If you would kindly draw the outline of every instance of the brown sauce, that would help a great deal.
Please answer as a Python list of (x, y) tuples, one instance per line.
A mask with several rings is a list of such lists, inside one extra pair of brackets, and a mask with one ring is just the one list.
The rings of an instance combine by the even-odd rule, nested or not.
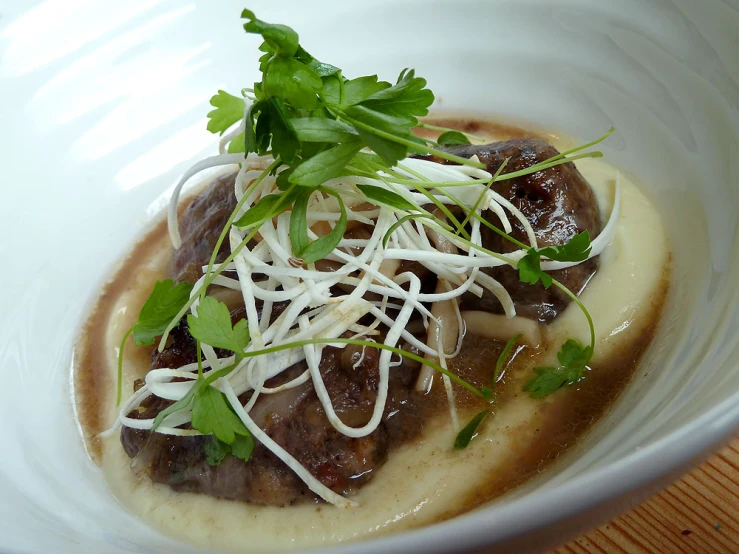
[[(648, 323), (628, 346), (590, 369), (583, 380), (576, 385), (556, 392), (560, 397), (557, 402), (541, 402), (534, 427), (518, 430), (515, 439), (516, 460), (488, 482), (482, 482), (460, 505), (464, 507), (448, 511), (440, 520), (448, 519), (477, 507), (494, 498), (510, 491), (537, 475), (547, 470), (551, 464), (574, 446), (577, 442), (608, 410), (631, 380), (657, 329), (669, 281), (667, 272), (655, 296), (648, 319)], [(522, 373), (529, 378), (534, 356), (509, 366), (498, 388), (503, 403), (526, 393), (520, 388)], [(487, 340), (475, 337), (465, 342), (473, 349), (477, 350), (479, 344), (484, 349), (489, 349)], [(469, 363), (484, 366), (479, 357), (472, 356)]]
[[(123, 319), (128, 328), (134, 324), (140, 310), (155, 282), (163, 278), (169, 263), (169, 258), (159, 271), (151, 269), (142, 271), (142, 266), (165, 248), (172, 248), (168, 241), (166, 220), (161, 220), (135, 245), (113, 277), (104, 287), (87, 322), (83, 328), (80, 340), (75, 350), (75, 360), (73, 378), (77, 411), (87, 449), (93, 460), (99, 463), (100, 452), (100, 439), (96, 436), (105, 429), (106, 423), (103, 419), (110, 401), (107, 396), (114, 385), (106, 368), (110, 365), (111, 357), (117, 357), (117, 352), (110, 353), (106, 339), (107, 331), (115, 315), (113, 309), (121, 296), (134, 291), (136, 300), (127, 307)], [(130, 340), (126, 348), (126, 356), (133, 356), (135, 365), (141, 368), (141, 377), (149, 369), (149, 359), (154, 347), (132, 347)]]

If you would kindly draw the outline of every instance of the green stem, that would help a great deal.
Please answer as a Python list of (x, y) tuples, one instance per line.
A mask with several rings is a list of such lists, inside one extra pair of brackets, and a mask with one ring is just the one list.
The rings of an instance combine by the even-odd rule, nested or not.
[(436, 226), (427, 226), (446, 236), (451, 239), (461, 242), (470, 248), (472, 248), (478, 251), (500, 260), (514, 267), (517, 265), (515, 261), (500, 254), (487, 249), (470, 241), (458, 236), (456, 233)]
[(586, 144), (580, 145), (569, 150), (565, 151), (554, 157), (550, 158), (550, 160), (558, 159), (583, 150), (598, 144), (602, 142), (607, 138), (615, 131), (615, 127), (611, 127), (606, 133), (599, 138), (592, 141)]
[(481, 169), (485, 169), (486, 165), (474, 162), (467, 158), (458, 156), (439, 150), (426, 147), (414, 141), (402, 138), (381, 130), (349, 117), (342, 113), (342, 117), (356, 127), (361, 128), (384, 139), (416, 149), (422, 150), (426, 153), (461, 165), (465, 165)]
[(217, 371), (210, 373), (208, 377), (204, 379), (199, 377), (198, 379), (188, 391), (180, 400), (158, 413), (153, 422), (151, 432), (155, 431), (166, 417), (171, 414), (180, 410), (187, 408), (191, 402), (195, 394), (202, 388), (208, 385), (217, 379), (225, 376), (235, 369), (243, 357), (237, 357), (234, 363)]
[(400, 227), (407, 221), (414, 219), (425, 218), (434, 220), (435, 216), (429, 214), (421, 213), (411, 213), (404, 216), (399, 219), (399, 220), (392, 224), (384, 236), (382, 242), (383, 248), (387, 248), (387, 243), (391, 235)]
[[(206, 270), (205, 275), (209, 275), (215, 263), (219, 251), (239, 211), (243, 206), (249, 197), (251, 189), (259, 185), (267, 175), (281, 164), (279, 156), (273, 162), (257, 179), (246, 188), (243, 195), (232, 212), (222, 230), (216, 243), (212, 253)], [(201, 299), (204, 294), (204, 290), (201, 295)]]
[[(563, 159), (554, 159), (555, 157), (540, 163), (515, 172), (500, 175), (497, 180), (499, 182), (528, 175), (580, 159), (593, 158), (598, 158), (602, 157), (602, 152), (592, 152), (570, 157)], [(429, 181), (426, 186), (429, 188), (441, 188), (462, 187), (474, 184), (488, 184), (487, 180), (475, 180), (471, 181), (435, 182)], [(394, 178), (390, 182), (404, 185), (415, 186), (418, 182), (410, 179)], [(378, 178), (375, 174), (372, 178)]]
[(481, 215), (474, 212), (472, 217), (476, 219), (499, 235), (517, 246), (522, 249), (527, 250), (531, 248), (531, 246), (524, 243), (507, 234), (501, 229), (492, 224), (488, 221)]
[(123, 357), (124, 347), (127, 340), (132, 333), (134, 329), (135, 325), (127, 330), (121, 341), (119, 348), (117, 364), (117, 387), (116, 406), (120, 406), (122, 395), (122, 387), (123, 365)]
[(594, 351), (595, 343), (596, 340), (594, 323), (591, 315), (584, 305), (576, 295), (560, 282), (553, 278), (552, 282), (555, 286), (564, 292), (581, 310), (585, 316), (589, 325), (591, 349), (591, 356)]
[(182, 398), (158, 414), (153, 422), (152, 431), (156, 429), (167, 416), (188, 406), (197, 392), (220, 378), (224, 377), (236, 368), (243, 359), (277, 352), (289, 349), (318, 344), (347, 344), (386, 350), (429, 366), (433, 369), (447, 376), (455, 383), (477, 396), (487, 401), (485, 395), (477, 388), (452, 372), (442, 367), (438, 363), (402, 349), (371, 341), (366, 341), (358, 339), (336, 338), (330, 338), (325, 337), (304, 340), (266, 348), (237, 355), (236, 360), (231, 365), (211, 373), (204, 379), (199, 378)]
[(181, 309), (166, 328), (158, 346), (159, 351), (163, 350), (170, 332), (171, 332), (192, 305), (196, 297), (201, 297), (212, 283), (215, 278), (222, 273), (226, 266), (232, 262), (235, 258), (248, 243), (259, 231), (259, 229), (264, 222), (279, 214), (286, 204), (283, 198), (288, 198), (291, 192), (295, 189), (296, 185), (292, 184), (290, 188), (281, 195), (283, 197), (275, 206), (268, 216), (253, 225), (251, 231), (244, 239), (220, 265), (218, 269), (209, 273), (202, 285)]
[(600, 152), (590, 152), (564, 158), (561, 155), (555, 156), (545, 161), (525, 169), (514, 172), (501, 175), (498, 179), (498, 181), (508, 180), (524, 176), (577, 160), (589, 158), (599, 158), (604, 155)]
[(366, 341), (358, 339), (338, 338), (330, 338), (324, 337), (304, 340), (266, 348), (259, 350), (244, 353), (243, 357), (251, 357), (278, 352), (283, 350), (300, 347), (308, 345), (325, 344), (344, 344), (375, 348), (386, 350), (429, 366), (435, 370), (447, 376), (454, 382), (479, 397), (485, 398), (481, 391), (460, 377), (431, 360), (402, 349), (371, 341)]
[[(448, 208), (424, 187), (416, 182), (413, 187), (420, 192), (435, 204), (438, 208), (454, 226), (457, 230), (457, 234), (462, 234), (467, 240), (472, 239), (464, 227)], [(431, 183), (430, 179), (406, 166), (399, 164), (398, 167), (412, 175), (421, 182)], [(442, 193), (449, 198), (458, 206), (464, 209), (464, 206), (458, 201), (453, 198), (444, 190), (440, 189)]]
[(465, 219), (463, 222), (463, 226), (466, 226), (474, 212), (476, 214), (477, 209), (486, 195), (498, 178), (507, 164), (511, 158), (506, 158), (503, 162), (498, 168), (495, 173), (487, 184), (482, 192), (478, 197), (473, 207), (469, 210)]
[[(417, 181), (413, 181), (413, 187), (427, 198), (438, 208), (455, 227), (459, 230), (460, 222), (444, 204), (440, 202), (438, 198), (423, 187), (417, 182)], [(378, 174), (376, 174), (374, 178), (379, 179), (389, 186), (392, 184), (392, 181)], [(398, 166), (405, 171), (406, 169), (411, 174), (416, 173), (411, 170), (401, 166)], [(378, 165), (377, 170), (387, 171), (387, 169)], [(463, 233), (466, 238), (471, 238), (467, 232), (463, 230)], [(427, 179), (419, 174), (418, 179)], [(419, 207), (420, 210), (426, 213), (430, 213), (423, 209)], [(435, 216), (432, 217), (441, 221), (441, 219)]]

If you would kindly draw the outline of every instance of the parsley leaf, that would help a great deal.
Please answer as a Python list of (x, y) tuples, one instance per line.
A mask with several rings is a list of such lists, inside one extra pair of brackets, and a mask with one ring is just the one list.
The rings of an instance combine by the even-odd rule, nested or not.
[(356, 186), (367, 198), (376, 202), (404, 211), (417, 210), (419, 207), (413, 204), (397, 193), (381, 187), (372, 185), (364, 185), (360, 184)]
[(250, 338), (246, 320), (242, 320), (232, 327), (230, 313), (226, 305), (209, 296), (204, 296), (197, 308), (197, 315), (188, 314), (187, 321), (191, 335), (196, 339), (215, 348), (220, 348), (232, 351), (239, 354), (248, 346)]
[(278, 98), (273, 98), (270, 102), (268, 111), (271, 121), (270, 129), (272, 137), (271, 143), (273, 156), (287, 163), (291, 163), (300, 149), (300, 142), (289, 118), (284, 103)]
[(413, 121), (409, 119), (381, 112), (360, 104), (348, 108), (344, 111), (349, 117), (377, 129), (399, 136), (411, 136), (410, 128), (413, 126)]
[(214, 436), (208, 436), (203, 445), (203, 449), (206, 456), (206, 463), (211, 466), (218, 466), (231, 451), (231, 447), (227, 444), (221, 441)]
[(154, 343), (155, 338), (161, 336), (174, 318), (188, 301), (193, 287), (191, 284), (182, 282), (175, 285), (171, 279), (157, 281), (150, 295), (143, 306), (133, 329), (134, 341), (136, 345), (150, 345)]
[(579, 380), (583, 375), (582, 368), (550, 367), (538, 367), (534, 369), (538, 376), (533, 379), (523, 389), (530, 393), (531, 398), (540, 398), (548, 395), (564, 386), (573, 384)]
[(538, 250), (539, 254), (553, 260), (563, 262), (578, 262), (586, 260), (590, 253), (591, 249), (589, 231), (585, 230), (571, 238), (566, 244), (559, 246), (551, 246), (542, 248)]
[(303, 251), (300, 257), (308, 264), (313, 263), (323, 258), (335, 249), (343, 237), (347, 226), (347, 212), (343, 201), (340, 195), (327, 189), (321, 189), (325, 192), (335, 197), (338, 201), (341, 213), (340, 217), (331, 232), (310, 243)]
[(363, 145), (357, 140), (337, 145), (310, 158), (297, 166), (288, 178), (289, 182), (302, 186), (314, 188), (340, 175), (341, 172)]
[(237, 434), (234, 441), (230, 446), (232, 455), (244, 461), (248, 461), (250, 458), (254, 448), (255, 444), (253, 437), (249, 434), (245, 435)]
[[(246, 152), (256, 152), (262, 155), (266, 154), (271, 144), (272, 152), (275, 158), (279, 157), (284, 162), (291, 163), (300, 149), (300, 142), (288, 114), (283, 101), (279, 98), (274, 97), (256, 103), (251, 107), (247, 119), (247, 131), (245, 139)], [(256, 117), (256, 127), (252, 128), (251, 120)]]
[(232, 95), (220, 89), (210, 100), (210, 104), (216, 108), (207, 114), (208, 119), (207, 130), (213, 133), (218, 133), (221, 135), (234, 124), (243, 118), (246, 105), (243, 99)]
[(271, 60), (268, 67), (268, 71), (264, 74), (264, 94), (282, 99), (296, 108), (308, 110), (315, 108), (318, 102), (318, 94), (324, 85), (322, 79), (313, 69), (293, 58), (284, 58), (278, 57)]
[(473, 417), (470, 421), (458, 434), (453, 447), (458, 450), (466, 448), (469, 444), (477, 435), (477, 430), (480, 425), (490, 413), (490, 409), (485, 409)]
[(388, 137), (400, 138), (408, 142), (418, 143), (418, 139), (410, 131), (417, 121), (412, 117), (398, 116), (373, 109), (362, 103), (348, 108), (344, 110), (350, 124), (354, 125), (363, 141), (389, 166), (393, 166), (400, 160), (406, 157), (408, 152), (408, 145)]
[(298, 52), (299, 44), (299, 36), (293, 29), (287, 26), (279, 24), (270, 24), (258, 19), (251, 10), (244, 9), (240, 17), (251, 20), (243, 25), (245, 31), (249, 33), (260, 34), (273, 52), (281, 56), (292, 57)]
[(199, 389), (193, 397), (192, 420), (192, 427), (204, 434), (213, 434), (217, 438), (229, 445), (233, 443), (237, 434), (246, 436), (250, 434), (243, 423), (232, 410), (222, 392), (212, 386), (208, 385)]
[(250, 434), (245, 436), (236, 434), (234, 440), (230, 445), (220, 440), (214, 436), (209, 436), (203, 444), (203, 449), (206, 456), (206, 463), (212, 466), (219, 466), (228, 454), (247, 462), (250, 458), (254, 448), (254, 440)]
[(241, 228), (248, 228), (262, 223), (266, 218), (270, 217), (282, 197), (280, 194), (270, 194), (263, 197), (255, 204), (245, 212), (243, 216), (233, 223), (234, 225)]
[(342, 102), (342, 106), (351, 106), (359, 103), (377, 93), (391, 87), (390, 83), (383, 81), (378, 81), (378, 75), (370, 75), (361, 77), (347, 81), (344, 85), (344, 98)]
[(593, 350), (591, 346), (583, 346), (577, 340), (569, 339), (563, 345), (557, 356), (561, 365), (557, 367), (538, 367), (534, 369), (537, 374), (524, 388), (534, 398), (544, 397), (565, 386), (574, 384), (583, 378), (587, 366), (592, 356)]
[(358, 131), (361, 138), (382, 160), (388, 167), (394, 166), (398, 161), (403, 159), (407, 156), (408, 150), (407, 146), (379, 136), (359, 127)]
[(324, 63), (314, 59), (311, 59), (307, 65), (321, 77), (326, 77), (333, 76), (341, 72), (340, 69), (330, 64)]
[(549, 288), (553, 282), (552, 277), (541, 269), (541, 257), (537, 249), (532, 248), (527, 251), (525, 256), (518, 261), (517, 266), (520, 281), (526, 283), (533, 285), (541, 281), (545, 288)]
[(439, 145), (444, 146), (468, 145), (471, 143), (466, 136), (460, 132), (456, 131), (447, 131), (438, 137), (437, 142)]
[(294, 255), (299, 258), (302, 253), (308, 245), (307, 220), (307, 208), (308, 202), (313, 191), (308, 189), (302, 189), (298, 194), (293, 204), (290, 221), (289, 237)]
[(245, 153), (245, 133), (241, 132), (229, 142), (227, 149), (227, 153)]
[(263, 154), (270, 144), (262, 144), (265, 138), (269, 141), (270, 136), (268, 127), (262, 131), (262, 134), (258, 140), (255, 128), (255, 124), (263, 108), (267, 103), (264, 101), (258, 101), (251, 105), (246, 115), (244, 140), (245, 144), (245, 153), (253, 152)]
[(337, 198), (341, 212), (340, 217), (331, 232), (309, 243), (307, 231), (307, 203), (313, 191), (307, 191), (301, 194), (296, 198), (291, 215), (289, 236), (294, 255), (308, 264), (313, 263), (323, 258), (337, 246), (343, 237), (346, 230), (347, 216), (345, 205), (340, 195), (328, 189), (320, 189), (324, 192)]
[(415, 71), (406, 69), (400, 74), (397, 84), (376, 92), (363, 101), (362, 105), (381, 113), (409, 119), (414, 127), (418, 122), (417, 117), (427, 115), (429, 106), (434, 102), (434, 96), (430, 89), (425, 88), (427, 83), (425, 79), (415, 76)]
[(324, 142), (335, 143), (351, 141), (358, 139), (358, 134), (352, 127), (339, 121), (322, 117), (306, 117), (292, 120), (293, 127), (297, 135), (298, 139), (302, 142)]
[(562, 366), (571, 367), (585, 367), (589, 362), (592, 356), (592, 350), (591, 346), (584, 346), (575, 339), (568, 339), (563, 345), (557, 355), (558, 360)]
[(552, 260), (564, 262), (579, 262), (587, 259), (591, 250), (589, 232), (586, 230), (577, 234), (565, 244), (560, 246), (550, 246), (538, 249), (530, 248), (525, 255), (517, 264), (520, 281), (534, 285), (541, 280), (545, 288), (549, 288), (553, 281), (551, 276), (541, 269), (541, 257), (545, 256)]

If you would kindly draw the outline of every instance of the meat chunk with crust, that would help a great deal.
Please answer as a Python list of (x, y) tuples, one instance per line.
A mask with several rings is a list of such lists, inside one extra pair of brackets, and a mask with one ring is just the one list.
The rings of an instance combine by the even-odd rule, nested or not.
[[(179, 229), (182, 241), (181, 247), (174, 252), (171, 272), (174, 280), (195, 283), (203, 274), (202, 267), (207, 265), (220, 235), (227, 221), (236, 206), (236, 200), (234, 192), (236, 174), (232, 173), (215, 179), (206, 190), (191, 201), (180, 218)], [(217, 257), (216, 262), (224, 261), (229, 252), (228, 240), (224, 240)]]
[[(381, 425), (367, 437), (351, 438), (341, 433), (332, 426), (310, 381), (285, 391), (260, 397), (249, 416), (278, 444), (291, 454), (313, 475), (327, 487), (341, 494), (352, 494), (373, 477), (373, 472), (385, 462), (390, 446), (419, 435), (423, 428), (423, 419), (414, 416), (416, 402), (423, 399), (411, 389), (418, 369), (400, 365), (391, 373), (390, 390)], [(206, 441), (215, 440), (210, 437), (186, 437), (172, 436), (124, 427), (121, 432), (121, 440), (134, 468), (150, 477), (153, 481), (167, 484), (175, 490), (200, 493), (258, 504), (285, 505), (315, 497), (297, 475), (263, 445), (257, 443), (250, 460), (246, 462), (229, 455), (217, 466), (208, 465), (205, 451)], [(325, 348), (320, 363), (320, 373), (337, 415), (347, 426), (358, 427), (367, 423), (372, 416), (379, 383), (379, 355), (377, 350), (348, 345), (343, 349)], [(165, 360), (188, 362), (194, 355), (194, 347), (186, 337), (186, 323), (182, 322), (182, 333), (175, 333), (173, 344), (153, 360), (155, 367)], [(153, 396), (142, 402), (142, 410), (132, 412), (128, 417), (144, 419), (152, 418), (172, 403)], [(266, 384), (273, 387), (295, 378), (308, 368), (301, 362)], [(396, 417), (401, 412), (409, 412), (409, 418)], [(250, 392), (239, 399), (246, 403)]]
[[(522, 212), (531, 225), (540, 247), (566, 244), (576, 233), (588, 230), (592, 240), (601, 232), (601, 218), (597, 202), (590, 186), (572, 163), (566, 163), (519, 178), (496, 182), (492, 187)], [(503, 173), (510, 173), (525, 169), (559, 154), (555, 148), (543, 140), (528, 138), (481, 145), (462, 146), (447, 149), (452, 153), (467, 158), (476, 155), (491, 174), (496, 172), (503, 162), (509, 158)], [(517, 271), (509, 266), (483, 270), (503, 285), (511, 295), (519, 315), (545, 322), (551, 321), (570, 303), (569, 297), (555, 286), (545, 289), (542, 284), (532, 285), (520, 282)], [(570, 268), (551, 272), (552, 276), (576, 294), (580, 293), (597, 269), (598, 259), (594, 258)], [(483, 247), (506, 254), (519, 248), (483, 225), (481, 232)], [(469, 295), (465, 298), (463, 309), (474, 309), (502, 313), (502, 306), (492, 294), (486, 292), (482, 299)], [(512, 237), (528, 245), (528, 240), (523, 226), (515, 217), (509, 216), (512, 227)], [(489, 211), (484, 214), (491, 223), (502, 229), (502, 224), (496, 215)]]

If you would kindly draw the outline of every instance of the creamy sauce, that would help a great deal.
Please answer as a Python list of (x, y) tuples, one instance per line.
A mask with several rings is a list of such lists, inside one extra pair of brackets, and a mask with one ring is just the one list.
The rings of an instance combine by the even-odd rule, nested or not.
[[(353, 499), (361, 503), (358, 508), (342, 509), (323, 504), (304, 504), (285, 508), (256, 506), (190, 493), (179, 493), (135, 474), (117, 436), (97, 440), (96, 434), (114, 424), (116, 358), (121, 337), (133, 323), (155, 280), (163, 278), (172, 255), (163, 221), (138, 246), (102, 294), (78, 348), (76, 379), (80, 418), (91, 455), (99, 463), (114, 494), (129, 509), (166, 534), (197, 545), (237, 550), (276, 550), (323, 545), (428, 524), (459, 514), (506, 492), (533, 475), (571, 446), (626, 385), (651, 337), (663, 303), (669, 267), (669, 253), (659, 214), (638, 187), (624, 175), (620, 175), (622, 207), (619, 229), (612, 245), (602, 254), (600, 267), (581, 297), (596, 322), (597, 341), (592, 370), (580, 384), (543, 399), (531, 399), (521, 388), (531, 376), (531, 367), (551, 362), (564, 339), (574, 337), (588, 343), (586, 319), (575, 305), (570, 305), (544, 332), (544, 347), (539, 350), (524, 349), (506, 373), (502, 402), (467, 450), (453, 451), (454, 432), (444, 411), (427, 428), (422, 440), (398, 448)], [(610, 213), (617, 170), (600, 160), (582, 160), (576, 165), (594, 190), (605, 220)], [(150, 349), (129, 347), (125, 350), (123, 391), (132, 391), (133, 381), (148, 371)], [(494, 140), (538, 135), (513, 128), (482, 123), (434, 122), (459, 127)], [(538, 133), (561, 151), (571, 147), (573, 141)]]

